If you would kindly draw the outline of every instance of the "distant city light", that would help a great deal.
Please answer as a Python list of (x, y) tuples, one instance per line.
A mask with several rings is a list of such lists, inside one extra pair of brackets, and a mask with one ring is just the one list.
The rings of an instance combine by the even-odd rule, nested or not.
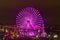
[(52, 36), (55, 38), (56, 38), (59, 36), (57, 35)]
[(19, 35), (16, 36), (19, 37)]
[(36, 35), (36, 38), (38, 38), (38, 35)]
[(50, 33), (48, 36), (49, 37), (51, 37)]
[(7, 34), (8, 32), (7, 28), (6, 30), (5, 30)]

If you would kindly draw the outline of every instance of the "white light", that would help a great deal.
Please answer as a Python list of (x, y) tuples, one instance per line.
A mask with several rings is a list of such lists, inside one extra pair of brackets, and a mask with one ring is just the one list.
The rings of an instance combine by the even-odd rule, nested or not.
[(41, 30), (38, 30), (39, 33)]
[(36, 38), (38, 38), (38, 35), (36, 35)]
[(48, 35), (49, 38), (51, 35)]
[(19, 35), (16, 36), (19, 37)]
[(34, 33), (32, 32), (29, 33), (30, 36), (34, 36)]
[(54, 38), (57, 38), (58, 36), (59, 35), (54, 35)]

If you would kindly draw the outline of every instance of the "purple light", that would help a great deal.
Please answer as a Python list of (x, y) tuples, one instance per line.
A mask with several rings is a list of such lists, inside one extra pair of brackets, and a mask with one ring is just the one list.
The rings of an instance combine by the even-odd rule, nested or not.
[(30, 31), (29, 36), (34, 36), (34, 34), (35, 33), (31, 32)]
[[(36, 35), (36, 32), (33, 30), (38, 30), (36, 29), (41, 30), (40, 27), (43, 27), (44, 23), (43, 19), (41, 15), (38, 10), (35, 10), (37, 9), (30, 7), (26, 7), (28, 8), (22, 8), (24, 9), (20, 10), (18, 15), (17, 16), (16, 20), (16, 24), (19, 29), (20, 34), (25, 35), (33, 35), (31, 36)], [(25, 33), (26, 32), (28, 33)]]

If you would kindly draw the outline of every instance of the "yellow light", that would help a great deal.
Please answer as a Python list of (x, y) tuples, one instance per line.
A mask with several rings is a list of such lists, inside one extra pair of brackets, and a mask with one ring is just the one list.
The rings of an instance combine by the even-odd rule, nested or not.
[(49, 38), (51, 35), (48, 35)]
[(58, 36), (59, 35), (54, 35), (54, 38), (57, 38)]
[(36, 38), (38, 38), (38, 35), (36, 35)]

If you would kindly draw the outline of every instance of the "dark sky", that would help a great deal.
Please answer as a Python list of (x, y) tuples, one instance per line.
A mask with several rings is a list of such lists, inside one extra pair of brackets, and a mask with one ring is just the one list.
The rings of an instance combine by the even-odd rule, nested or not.
[(41, 11), (41, 12), (43, 15), (43, 17), (46, 23), (51, 25), (56, 24), (56, 25), (60, 25), (60, 1), (58, 0), (54, 1), (56, 0), (41, 0), (43, 1), (35, 0), (0, 0), (0, 24), (15, 24), (15, 19), (19, 9), (23, 9), (22, 8), (31, 6), (34, 7), (40, 11)]

